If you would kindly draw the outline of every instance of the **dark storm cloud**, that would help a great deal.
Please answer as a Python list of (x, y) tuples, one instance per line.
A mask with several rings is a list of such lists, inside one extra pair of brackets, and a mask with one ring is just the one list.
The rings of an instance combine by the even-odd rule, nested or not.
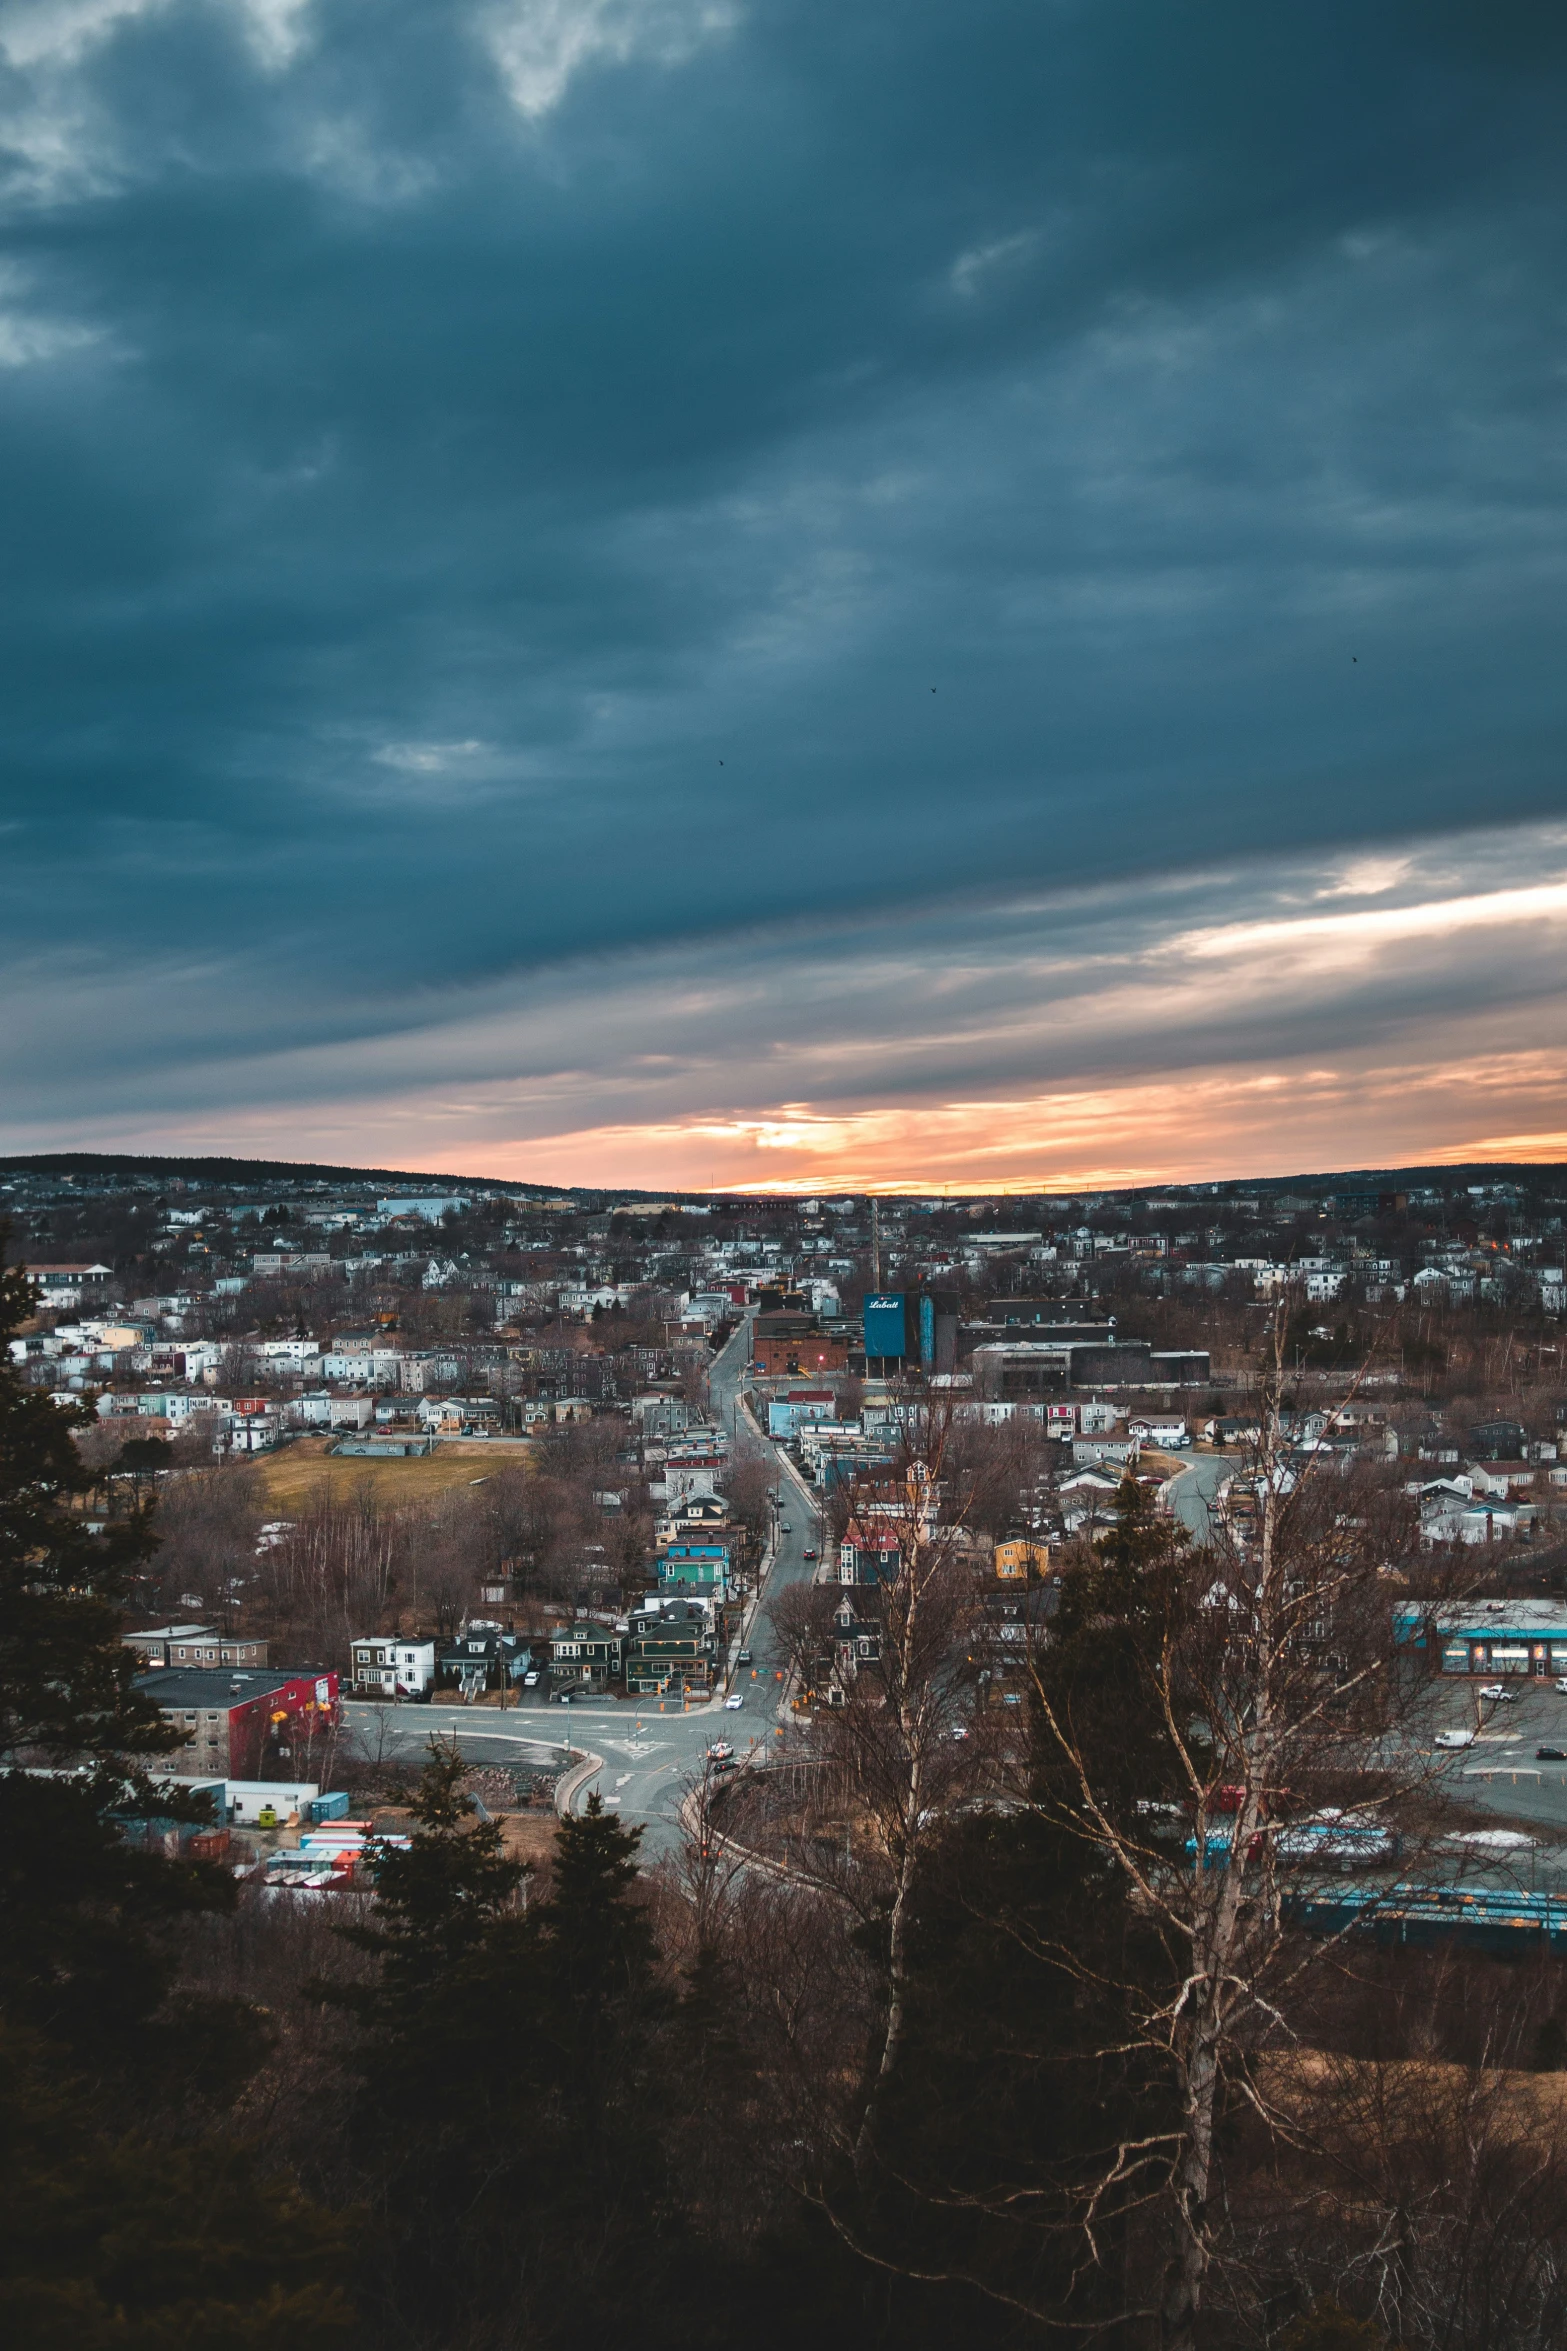
[[(566, 958), (732, 932), (741, 974), (748, 925), (1094, 879), (1539, 817), (1562, 806), (1564, 33), (1546, 10), (1399, 7), (773, 5), (205, 6), (35, 0), (0, 18), (0, 131), (10, 162), (0, 297), (0, 436), (7, 559), (0, 581), (0, 924), (21, 985), (62, 987), (81, 1027), (116, 1037), (122, 1085), (179, 1062), (394, 1033)], [(181, 1016), (117, 1037), (129, 974), (183, 973)]]

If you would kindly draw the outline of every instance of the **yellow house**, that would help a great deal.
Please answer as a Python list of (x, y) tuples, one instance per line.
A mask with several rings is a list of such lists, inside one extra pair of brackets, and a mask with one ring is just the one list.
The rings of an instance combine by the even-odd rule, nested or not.
[(1026, 1580), (1031, 1565), (1041, 1576), (1049, 1571), (1048, 1547), (1041, 1541), (1018, 1537), (996, 1543), (994, 1551), (994, 1572), (999, 1579)]

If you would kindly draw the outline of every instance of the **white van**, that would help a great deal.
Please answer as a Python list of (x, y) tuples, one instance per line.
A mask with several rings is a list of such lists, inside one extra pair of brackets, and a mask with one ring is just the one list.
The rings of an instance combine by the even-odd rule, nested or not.
[(1438, 1750), (1460, 1749), (1465, 1748), (1474, 1743), (1476, 1734), (1472, 1729), (1443, 1730), (1435, 1735), (1434, 1746)]

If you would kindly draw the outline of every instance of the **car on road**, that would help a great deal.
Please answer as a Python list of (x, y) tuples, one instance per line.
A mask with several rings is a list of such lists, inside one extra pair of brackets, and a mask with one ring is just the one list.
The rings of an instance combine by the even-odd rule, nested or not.
[(780, 1532), (786, 1535), (793, 1533), (792, 1523), (787, 1521), (780, 1521)]
[(1474, 1731), (1460, 1729), (1437, 1732), (1433, 1743), (1436, 1749), (1459, 1749), (1468, 1747), (1474, 1743), (1476, 1735)]
[(817, 1549), (808, 1547), (803, 1550), (803, 1559), (807, 1562), (814, 1562), (820, 1557)]
[(738, 1710), (743, 1707), (744, 1699), (743, 1693), (735, 1692), (727, 1696), (724, 1701), (725, 1710)]
[(1500, 1683), (1494, 1682), (1481, 1687), (1478, 1694), (1481, 1699), (1493, 1703), (1516, 1703), (1518, 1692)]
[(718, 1740), (709, 1745), (706, 1752), (708, 1762), (717, 1764), (732, 1760), (735, 1752), (732, 1743), (725, 1740)]
[(750, 1666), (753, 1662), (753, 1651), (748, 1647), (742, 1647), (737, 1654), (737, 1662), (743, 1666)]
[(1543, 1745), (1536, 1748), (1536, 1760), (1567, 1761), (1567, 1749), (1553, 1745)]

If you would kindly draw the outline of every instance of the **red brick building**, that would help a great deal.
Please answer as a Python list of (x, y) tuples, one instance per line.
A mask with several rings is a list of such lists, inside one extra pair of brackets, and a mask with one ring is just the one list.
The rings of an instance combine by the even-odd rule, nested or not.
[(808, 1375), (847, 1369), (848, 1343), (839, 1336), (825, 1334), (814, 1316), (788, 1311), (759, 1313), (753, 1324), (752, 1357), (768, 1376)]

